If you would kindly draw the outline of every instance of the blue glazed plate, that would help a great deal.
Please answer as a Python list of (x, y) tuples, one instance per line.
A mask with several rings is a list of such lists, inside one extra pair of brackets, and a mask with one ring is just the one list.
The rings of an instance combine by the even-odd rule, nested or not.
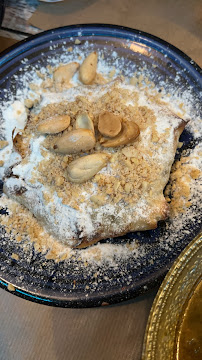
[[(44, 255), (36, 253), (32, 244), (24, 252), (19, 243), (10, 241), (2, 227), (0, 235), (0, 285), (7, 290), (11, 289), (7, 284), (11, 284), (15, 287), (14, 294), (33, 301), (49, 305), (65, 307), (88, 307), (116, 303), (132, 298), (152, 288), (160, 283), (173, 262), (185, 247), (200, 231), (200, 209), (196, 206), (192, 206), (192, 220), (187, 219), (174, 229), (170, 225), (169, 221), (160, 223), (156, 230), (139, 233), (131, 233), (119, 238), (101, 241), (101, 244), (109, 242), (121, 246), (126, 243), (130, 244), (136, 238), (139, 255), (117, 260), (115, 254), (113, 263), (107, 263), (103, 266), (95, 265), (85, 266), (75, 259), (58, 263), (52, 260), (47, 260)], [(125, 64), (123, 74), (127, 76), (131, 72), (141, 72), (143, 63), (150, 79), (161, 92), (160, 84), (165, 83), (169, 91), (181, 94), (188, 90), (190, 95), (190, 100), (194, 117), (200, 117), (201, 69), (189, 57), (171, 45), (160, 39), (140, 31), (118, 26), (92, 24), (71, 26), (50, 30), (24, 40), (1, 54), (0, 59), (0, 89), (11, 89), (14, 95), (16, 90), (16, 83), (15, 76), (23, 73), (28, 66), (47, 66), (47, 58), (56, 54), (61, 55), (68, 46), (73, 46), (77, 37), (81, 42), (79, 46), (81, 50), (87, 40), (92, 50), (101, 49), (107, 56), (109, 63), (113, 64), (113, 51), (115, 51)], [(181, 151), (187, 149), (187, 153), (191, 153), (201, 139), (194, 139), (191, 133), (185, 130), (181, 139), (184, 144)], [(12, 253), (19, 253), (19, 261), (12, 259)], [(5, 213), (7, 209), (2, 209), (0, 213)], [(6, 93), (2, 91), (3, 101)]]

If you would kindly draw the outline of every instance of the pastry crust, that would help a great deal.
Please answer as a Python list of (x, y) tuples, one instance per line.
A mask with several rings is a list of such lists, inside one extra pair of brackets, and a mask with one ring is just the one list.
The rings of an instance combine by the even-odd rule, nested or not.
[[(48, 171), (54, 174), (53, 168), (56, 160), (60, 167), (64, 166), (64, 155), (53, 154), (52, 148), (47, 150), (47, 138), (39, 146), (41, 151), (46, 154), (38, 164), (32, 164), (32, 177), (27, 178), (22, 175), (26, 166), (31, 160), (35, 150), (32, 143), (26, 157), (23, 152), (23, 163), (15, 166), (10, 173), (4, 180), (4, 191), (7, 195), (26, 207), (55, 238), (69, 246), (82, 248), (93, 244), (102, 239), (121, 236), (132, 231), (143, 231), (157, 228), (158, 221), (167, 219), (169, 212), (169, 207), (163, 195), (163, 191), (168, 181), (179, 138), (185, 126), (186, 122), (170, 111), (165, 105), (148, 103), (148, 107), (153, 115), (153, 118), (142, 115), (142, 120), (137, 124), (140, 128), (140, 134), (138, 138), (128, 144), (113, 148), (103, 148), (101, 144), (96, 144), (95, 150), (90, 150), (87, 154), (103, 151), (110, 155), (111, 159), (105, 167), (93, 178), (82, 184), (76, 184), (69, 182), (67, 177), (63, 176), (63, 185), (56, 186), (51, 183), (47, 185), (44, 179), (47, 172), (47, 166), (51, 165)], [(125, 101), (122, 107), (123, 112), (120, 116), (127, 116), (129, 121), (133, 121), (133, 112)], [(98, 116), (95, 111), (93, 115), (95, 130)], [(42, 162), (46, 161), (47, 153), (51, 160), (42, 167)], [(136, 110), (143, 114), (142, 106), (138, 106)], [(106, 94), (105, 98), (104, 111), (108, 106)], [(119, 91), (112, 84), (110, 91)], [(91, 104), (92, 111), (97, 100), (96, 98)], [(128, 94), (134, 96), (132, 90), (128, 90)], [(78, 158), (78, 153), (69, 159)], [(33, 141), (38, 141), (35, 133)], [(66, 190), (66, 198), (63, 197)]]

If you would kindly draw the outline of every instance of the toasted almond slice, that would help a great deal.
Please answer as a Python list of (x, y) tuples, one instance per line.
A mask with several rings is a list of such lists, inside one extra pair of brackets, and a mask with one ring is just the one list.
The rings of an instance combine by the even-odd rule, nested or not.
[(96, 142), (95, 137), (92, 131), (87, 129), (77, 129), (69, 132), (58, 138), (58, 139), (55, 144), (54, 143), (53, 149), (57, 152), (65, 154), (73, 154), (78, 153), (82, 151), (87, 151), (93, 148), (94, 147)]
[(81, 129), (81, 128), (85, 129), (89, 129), (90, 130), (94, 133), (94, 125), (92, 120), (88, 114), (86, 113), (81, 113), (83, 114), (79, 114), (76, 119), (75, 128), (77, 129)]
[(110, 157), (110, 155), (103, 153), (97, 153), (85, 156), (84, 156), (71, 162), (69, 166), (67, 168), (67, 174), (68, 178), (71, 182), (78, 183), (82, 183), (90, 179), (102, 169), (107, 163)]
[(98, 129), (103, 136), (112, 137), (112, 138), (116, 136), (120, 133), (122, 127), (121, 122), (122, 121), (121, 117), (107, 111), (105, 111), (105, 112), (99, 115)]
[(24, 104), (29, 110), (32, 106), (33, 108), (34, 102), (34, 101), (30, 99), (26, 99), (24, 100)]
[(103, 75), (102, 75), (98, 73), (96, 73), (95, 80), (94, 78), (93, 84), (102, 85), (107, 83), (108, 82), (107, 79), (104, 78)]
[(102, 144), (103, 147), (116, 147), (121, 145), (125, 145), (130, 143), (136, 139), (139, 136), (140, 132), (139, 127), (135, 122), (129, 121), (124, 121), (122, 124), (122, 130), (117, 136), (112, 139), (107, 140), (104, 142)]
[(8, 141), (4, 140), (0, 140), (0, 150), (7, 146), (9, 144)]
[(87, 56), (80, 67), (79, 74), (80, 79), (83, 84), (88, 85), (92, 83), (95, 78), (96, 74), (97, 66), (97, 62), (98, 56), (96, 52), (94, 51)]
[(106, 198), (104, 196), (100, 195), (94, 195), (90, 197), (91, 203), (92, 201), (95, 205), (100, 206), (104, 205), (106, 202)]
[(48, 119), (42, 122), (37, 126), (37, 130), (39, 133), (46, 134), (56, 134), (60, 132), (65, 130), (69, 125), (70, 123), (70, 119), (69, 115), (62, 115), (60, 116), (55, 116)]

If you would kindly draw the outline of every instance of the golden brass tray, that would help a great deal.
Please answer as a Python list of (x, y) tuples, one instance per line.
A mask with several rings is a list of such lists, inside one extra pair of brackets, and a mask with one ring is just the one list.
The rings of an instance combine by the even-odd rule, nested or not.
[(158, 292), (153, 304), (148, 321), (144, 340), (143, 349), (142, 360), (178, 360), (178, 345), (177, 343), (179, 338), (178, 333), (180, 320), (183, 316), (187, 302), (193, 290), (200, 281), (202, 277), (202, 234), (200, 234), (186, 247), (175, 262), (166, 276)]

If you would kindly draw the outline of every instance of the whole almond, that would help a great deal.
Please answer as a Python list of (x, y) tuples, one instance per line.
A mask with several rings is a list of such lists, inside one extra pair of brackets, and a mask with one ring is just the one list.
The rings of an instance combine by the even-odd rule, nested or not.
[(97, 61), (98, 57), (97, 53), (94, 51), (87, 56), (80, 67), (79, 73), (79, 77), (82, 83), (86, 85), (88, 85), (92, 83), (96, 76), (97, 65)]
[(95, 146), (95, 141), (96, 143), (95, 137), (92, 131), (87, 129), (76, 129), (78, 130), (73, 130), (59, 137), (55, 144), (54, 143), (53, 149), (57, 152), (65, 154), (73, 154), (78, 153), (82, 151), (87, 151), (91, 149)]
[(129, 144), (138, 138), (140, 131), (139, 127), (135, 122), (129, 121), (123, 121), (122, 124), (122, 129), (120, 133), (115, 137), (111, 139), (105, 139), (105, 141), (101, 143), (103, 147), (115, 147), (123, 145)]
[(46, 134), (56, 134), (60, 132), (65, 130), (69, 125), (70, 123), (70, 119), (69, 115), (62, 115), (60, 116), (55, 116), (48, 119), (42, 122), (37, 126), (37, 130), (39, 133)]
[(54, 72), (53, 75), (53, 79), (56, 85), (58, 84), (62, 85), (64, 83), (69, 83), (73, 76), (75, 74), (79, 67), (79, 64), (76, 62), (71, 62), (71, 63), (64, 65), (59, 66)]
[(80, 114), (76, 117), (75, 128), (77, 129), (81, 128), (85, 129), (89, 129), (90, 130), (94, 133), (94, 125), (92, 120), (88, 114), (86, 113), (82, 113)]
[(105, 166), (108, 161), (110, 157), (108, 154), (102, 153), (96, 153), (90, 155), (84, 156), (71, 162), (67, 168), (67, 176), (70, 181), (76, 183), (82, 183), (90, 179), (95, 175)]
[(120, 133), (122, 126), (121, 121), (122, 123), (122, 121), (121, 117), (107, 111), (105, 111), (105, 112), (99, 115), (98, 129), (99, 131), (103, 136), (112, 137), (112, 138), (116, 136)]

